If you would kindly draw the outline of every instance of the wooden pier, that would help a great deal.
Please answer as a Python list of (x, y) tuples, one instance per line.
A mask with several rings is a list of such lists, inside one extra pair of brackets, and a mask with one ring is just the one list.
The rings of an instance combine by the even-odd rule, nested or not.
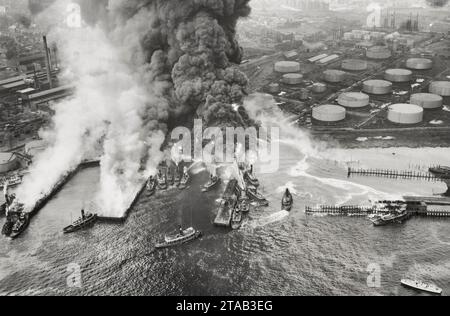
[[(379, 215), (391, 213), (388, 209), (384, 210), (378, 209), (374, 207), (348, 206), (333, 206), (323, 205), (316, 207), (306, 207), (304, 212), (308, 215), (336, 216), (359, 217), (366, 217), (372, 215)], [(406, 211), (409, 213), (410, 217), (415, 216), (427, 217), (431, 217), (450, 218), (450, 207), (448, 210), (442, 209), (429, 209), (426, 205), (422, 200), (422, 207), (411, 206), (410, 202), (405, 201), (405, 205), (407, 205)], [(434, 204), (437, 205), (444, 205), (442, 204)]]
[(385, 169), (358, 169), (348, 168), (348, 177), (357, 176), (366, 176), (383, 177), (397, 179), (420, 179), (430, 181), (440, 181), (440, 179), (432, 174), (428, 172), (414, 171), (401, 171)]

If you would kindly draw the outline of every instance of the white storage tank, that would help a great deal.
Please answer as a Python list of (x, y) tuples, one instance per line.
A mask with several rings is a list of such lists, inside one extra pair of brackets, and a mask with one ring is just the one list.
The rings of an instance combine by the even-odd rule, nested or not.
[(289, 73), (291, 74), (287, 74), (283, 75), (282, 82), (289, 85), (297, 85), (302, 83), (303, 81), (303, 75), (296, 73)]
[(320, 122), (329, 123), (338, 122), (344, 120), (346, 117), (346, 111), (343, 107), (335, 105), (321, 105), (314, 108), (313, 109), (313, 114), (312, 112), (313, 119)]
[(324, 76), (324, 80), (331, 83), (338, 83), (343, 81), (346, 79), (346, 75), (348, 75), (344, 72), (339, 70), (327, 70), (323, 72)]
[(339, 104), (345, 107), (350, 108), (360, 108), (368, 106), (370, 102), (370, 98), (369, 95), (363, 93), (357, 92), (350, 92), (346, 93), (343, 93), (339, 96), (338, 101)]
[(375, 46), (370, 48), (369, 48), (366, 53), (366, 57), (372, 59), (378, 59), (376, 60), (386, 59), (390, 58), (392, 56), (391, 52), (388, 47), (384, 46)]
[(325, 93), (327, 90), (327, 85), (323, 83), (314, 83), (312, 87), (312, 91), (315, 93)]
[(411, 58), (407, 60), (406, 64), (407, 68), (414, 70), (427, 70), (432, 69), (433, 65), (433, 61), (429, 59), (421, 58)]
[(436, 81), (431, 83), (429, 88), (429, 92), (435, 94), (445, 97), (449, 97), (450, 95), (450, 81)]
[(424, 109), (418, 105), (410, 104), (394, 104), (389, 107), (388, 120), (394, 123), (408, 125), (417, 124), (423, 121)]
[(350, 71), (363, 71), (367, 69), (368, 68), (368, 64), (367, 62), (363, 60), (353, 59), (347, 59), (349, 60), (344, 60), (341, 65), (342, 69)]
[(416, 105), (420, 106), (425, 109), (434, 109), (442, 107), (443, 103), (443, 98), (439, 95), (428, 93), (419, 93), (411, 95), (410, 103)]
[(15, 154), (6, 152), (4, 153), (0, 153), (0, 173), (5, 173), (16, 170), (20, 167), (20, 163), (17, 156)]
[(387, 69), (385, 73), (385, 79), (392, 82), (398, 83), (405, 82), (409, 82), (411, 81), (413, 76), (413, 72), (411, 70), (405, 69)]
[(366, 93), (378, 95), (382, 95), (391, 93), (392, 91), (393, 84), (391, 82), (383, 80), (368, 80), (363, 83), (363, 91)]
[(300, 72), (301, 69), (300, 64), (300, 63), (292, 61), (282, 61), (275, 63), (275, 71), (281, 73), (293, 73)]

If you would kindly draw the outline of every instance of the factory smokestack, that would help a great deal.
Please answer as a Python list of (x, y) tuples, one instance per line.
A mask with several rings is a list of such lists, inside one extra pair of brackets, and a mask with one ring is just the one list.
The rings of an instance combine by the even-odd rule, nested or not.
[(50, 58), (48, 45), (47, 40), (47, 38), (44, 34), (43, 39), (43, 43), (45, 54), (46, 71), (50, 89), (53, 89), (52, 74), (51, 75), (52, 70)]

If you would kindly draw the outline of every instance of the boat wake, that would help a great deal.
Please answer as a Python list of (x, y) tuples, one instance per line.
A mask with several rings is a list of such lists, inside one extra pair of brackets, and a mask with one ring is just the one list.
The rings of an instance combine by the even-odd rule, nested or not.
[(281, 211), (274, 213), (266, 217), (261, 218), (248, 221), (245, 226), (254, 229), (267, 226), (271, 224), (273, 224), (282, 221), (289, 216), (290, 213), (287, 211)]

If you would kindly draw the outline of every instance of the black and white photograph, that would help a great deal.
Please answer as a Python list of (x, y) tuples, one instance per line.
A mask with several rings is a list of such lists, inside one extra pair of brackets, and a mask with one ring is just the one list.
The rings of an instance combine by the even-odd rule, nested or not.
[(450, 296), (450, 0), (0, 0), (0, 296), (129, 296), (169, 298), (163, 310), (175, 312), (276, 312), (295, 302), (291, 297), (370, 296)]

